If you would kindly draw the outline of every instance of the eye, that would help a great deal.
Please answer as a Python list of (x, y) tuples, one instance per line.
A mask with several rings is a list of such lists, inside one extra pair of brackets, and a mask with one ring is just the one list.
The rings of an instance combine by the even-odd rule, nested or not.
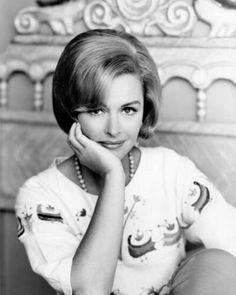
[(137, 110), (135, 108), (131, 107), (126, 107), (121, 111), (128, 115), (131, 115), (137, 112)]
[(104, 110), (100, 108), (101, 109), (96, 109), (88, 110), (87, 112), (92, 115), (96, 116), (100, 115), (104, 113)]

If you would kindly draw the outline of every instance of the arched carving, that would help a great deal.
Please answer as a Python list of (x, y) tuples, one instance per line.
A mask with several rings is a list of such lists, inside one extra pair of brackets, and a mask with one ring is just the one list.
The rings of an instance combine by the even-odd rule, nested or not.
[(101, 28), (108, 28), (121, 29), (134, 34), (142, 36), (192, 36), (197, 19), (204, 22), (209, 25), (210, 29), (209, 34), (210, 38), (228, 37), (234, 35), (236, 31), (236, 2), (233, 0), (194, 0), (191, 4), (185, 0), (93, 0), (89, 1), (81, 0), (37, 0), (39, 6), (27, 7), (21, 10), (17, 15), (15, 19), (15, 25), (16, 31), (20, 34), (38, 34), (42, 33), (42, 28), (46, 23), (52, 35), (72, 35), (79, 31), (82, 22), (86, 29)]
[(20, 11), (17, 15), (14, 22), (16, 31), (20, 34), (31, 34), (40, 33), (42, 25), (46, 23), (51, 30), (53, 34), (60, 35), (70, 35), (74, 34), (74, 23), (82, 17), (85, 4), (85, 0), (81, 0), (79, 1), (73, 1), (65, 2), (61, 4), (51, 6), (35, 7), (27, 7)]
[(159, 36), (168, 35), (173, 36), (190, 35), (192, 29), (193, 29), (196, 19), (193, 9), (190, 5), (183, 1), (177, 1), (169, 0), (165, 1), (147, 0), (138, 1), (134, 0), (127, 0), (123, 1), (119, 0), (113, 1), (108, 0), (102, 1), (97, 0), (91, 2), (85, 9), (85, 18), (84, 18), (86, 26), (91, 29), (99, 27), (111, 27), (117, 29), (121, 28), (126, 31), (137, 35), (146, 36)]
[[(196, 111), (198, 120), (203, 121), (206, 115), (206, 90), (216, 79), (223, 78), (236, 83), (235, 73), (236, 69), (236, 42), (231, 39), (224, 39), (223, 43), (219, 38), (194, 38), (192, 35), (196, 20), (195, 10), (198, 14), (198, 18), (203, 18), (202, 10), (207, 15), (213, 15), (208, 5), (213, 5), (222, 12), (227, 9), (227, 13), (235, 13), (236, 0), (196, 0), (192, 2), (184, 0), (92, 0), (88, 1), (82, 0), (37, 0), (38, 6), (25, 8), (18, 13), (15, 19), (15, 25), (18, 33), (15, 38), (15, 43), (11, 44), (10, 49), (0, 58), (0, 78), (1, 82), (0, 91), (1, 106), (7, 106), (8, 78), (14, 71), (21, 70), (27, 73), (34, 84), (34, 106), (37, 111), (43, 109), (43, 92), (42, 83), (49, 72), (53, 72), (58, 56), (64, 45), (78, 30), (78, 21), (83, 22), (84, 29), (105, 28), (112, 28), (124, 30), (137, 36), (146, 44), (158, 65), (162, 84), (173, 77), (181, 77), (189, 81), (196, 90), (197, 100)], [(52, 32), (46, 33), (41, 31), (41, 26), (46, 23)], [(214, 31), (214, 27), (211, 32), (211, 37)], [(234, 27), (230, 26), (232, 31)]]
[(122, 0), (105, 0), (103, 1), (95, 0), (87, 2), (84, 0), (67, 1), (53, 6), (27, 7), (19, 12), (15, 19), (15, 25), (16, 31), (20, 34), (29, 34), (40, 33), (42, 24), (47, 23), (53, 34), (60, 35), (72, 35), (78, 30), (77, 25), (79, 20), (83, 19), (86, 27), (90, 29), (94, 28), (105, 27), (120, 29), (139, 35), (145, 35), (150, 36), (159, 35), (182, 36), (190, 35), (196, 21), (196, 17), (192, 6), (183, 0)]
[(213, 38), (218, 37), (216, 38), (223, 37), (229, 37), (234, 35), (236, 31), (236, 4), (235, 0), (195, 0), (194, 3), (195, 9), (200, 19), (210, 25), (210, 30), (209, 37)]

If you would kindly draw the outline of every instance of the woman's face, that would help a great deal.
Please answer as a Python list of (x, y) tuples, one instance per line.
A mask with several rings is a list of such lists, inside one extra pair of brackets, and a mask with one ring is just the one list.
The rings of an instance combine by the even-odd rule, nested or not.
[(78, 114), (78, 118), (82, 131), (86, 136), (104, 146), (122, 160), (130, 150), (136, 143), (137, 139), (142, 123), (144, 103), (142, 84), (136, 75), (128, 74), (124, 74), (113, 79), (106, 88), (102, 102), (102, 106), (97, 109), (84, 111)]

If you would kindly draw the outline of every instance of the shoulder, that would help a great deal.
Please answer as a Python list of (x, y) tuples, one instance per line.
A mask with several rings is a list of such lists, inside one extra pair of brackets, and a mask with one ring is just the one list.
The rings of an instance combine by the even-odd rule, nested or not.
[(195, 165), (189, 158), (184, 155), (182, 155), (176, 151), (175, 150), (163, 147), (142, 147), (141, 150), (143, 162), (144, 162), (147, 168), (153, 171), (162, 171), (162, 173), (166, 173), (169, 175), (173, 175), (184, 174), (188, 171), (194, 170), (195, 166)]
[(152, 160), (157, 159), (162, 161), (174, 163), (175, 162), (184, 161), (186, 157), (184, 156), (183, 156), (177, 152), (175, 150), (163, 147), (141, 147), (141, 151), (143, 155), (147, 158), (151, 158), (149, 159)]
[[(16, 199), (16, 205), (26, 203), (43, 202), (47, 202), (53, 198), (51, 197), (57, 195), (60, 188), (59, 183), (59, 171), (57, 167), (57, 159), (55, 159), (52, 165), (46, 169), (31, 177), (25, 181), (18, 191)], [(60, 185), (62, 185), (61, 180)]]
[(20, 189), (30, 188), (34, 189), (32, 188), (47, 186), (47, 185), (50, 186), (54, 184), (52, 183), (55, 183), (57, 175), (57, 171), (56, 164), (54, 167), (54, 165), (42, 171), (26, 180), (24, 184), (22, 185)]
[(70, 173), (69, 172), (71, 165), (72, 159), (70, 156), (69, 158), (65, 157), (57, 157), (59, 158), (55, 158), (49, 167), (26, 180), (20, 188), (20, 189), (27, 188), (42, 187), (46, 186), (51, 187), (55, 187), (58, 181), (58, 176), (60, 173), (66, 176)]

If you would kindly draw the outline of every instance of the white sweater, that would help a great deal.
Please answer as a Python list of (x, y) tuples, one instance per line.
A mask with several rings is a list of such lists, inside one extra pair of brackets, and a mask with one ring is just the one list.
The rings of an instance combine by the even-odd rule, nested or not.
[[(126, 191), (123, 237), (121, 251), (121, 259), (119, 259), (115, 276), (112, 294), (127, 295), (146, 295), (156, 291), (163, 295), (168, 287), (168, 282), (178, 265), (185, 256), (185, 245), (186, 239), (194, 243), (203, 243), (205, 247), (223, 249), (236, 256), (236, 209), (227, 203), (218, 191), (190, 160), (169, 149), (159, 147), (157, 148), (141, 148), (141, 160), (132, 181), (126, 186)], [(97, 196), (87, 193), (65, 176), (53, 164), (53, 166), (31, 178), (20, 188), (16, 203), (16, 212), (19, 222), (19, 238), (25, 247), (33, 270), (42, 276), (57, 290), (67, 295), (72, 294), (70, 279), (70, 275), (73, 256), (89, 224), (97, 200)]]

